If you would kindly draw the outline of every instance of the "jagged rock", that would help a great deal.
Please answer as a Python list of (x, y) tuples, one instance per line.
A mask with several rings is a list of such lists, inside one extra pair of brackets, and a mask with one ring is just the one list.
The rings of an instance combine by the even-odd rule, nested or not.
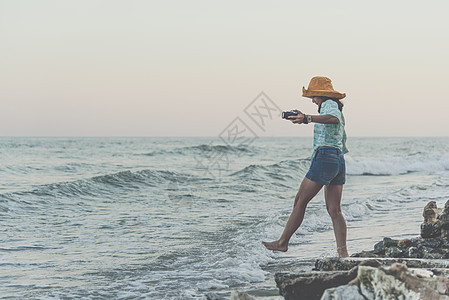
[(436, 224), (422, 223), (421, 226), (421, 237), (426, 238), (430, 238), (437, 237), (441, 236), (441, 230), (440, 226)]
[(397, 247), (391, 246), (393, 247), (386, 247), (385, 250), (385, 256), (390, 257), (396, 258), (403, 257), (404, 255), (404, 251), (401, 250)]
[(407, 257), (412, 258), (420, 258), (422, 257), (422, 253), (420, 251), (417, 247), (409, 247), (407, 250)]
[(385, 254), (384, 253), (380, 254), (374, 254), (373, 251), (362, 251), (358, 253), (354, 253), (349, 257), (355, 257), (372, 258), (377, 258), (384, 257)]
[[(336, 258), (318, 259), (314, 268), (318, 270), (326, 270), (319, 272), (294, 274), (282, 273), (277, 273), (275, 279), (281, 295), (286, 299), (321, 299), (336, 299), (440, 299), (449, 299), (449, 261), (439, 260), (407, 259), (394, 259), (388, 258), (378, 259), (348, 258), (342, 259)], [(358, 289), (359, 294), (355, 293)], [(356, 288), (350, 286), (358, 286)]]
[(426, 206), (423, 213), (424, 221), (421, 225), (421, 237), (425, 238), (429, 238), (440, 237), (447, 240), (449, 239), (449, 201), (446, 202), (444, 209), (439, 209), (437, 206), (435, 201), (430, 201)]
[(383, 246), (386, 247), (397, 247), (398, 245), (399, 240), (394, 240), (390, 238), (386, 237), (383, 240)]
[(383, 243), (383, 241), (382, 241), (380, 242), (379, 242), (374, 245), (374, 249), (372, 253), (377, 255), (381, 254), (379, 255), (384, 255), (385, 253), (385, 247)]
[(357, 276), (355, 280), (348, 285), (326, 290), (320, 300), (343, 299), (418, 299), (433, 299), (438, 300), (449, 299), (449, 278), (435, 277), (432, 271), (424, 270), (409, 270), (405, 264), (400, 264), (396, 263), (388, 267), (382, 267), (378, 268), (369, 266), (359, 266), (357, 269)]
[(433, 269), (437, 268), (442, 269), (449, 269), (449, 261), (445, 260), (421, 259), (399, 258), (379, 258), (375, 259), (363, 258), (352, 258), (338, 259), (340, 258), (325, 258), (316, 260), (314, 270), (321, 271), (346, 271), (351, 269), (359, 265), (368, 265), (373, 266), (382, 265), (386, 266), (395, 263), (401, 263), (405, 264), (409, 268), (418, 268)]
[(449, 201), (447, 201), (445, 205), (445, 207), (442, 213), (439, 217), (439, 219), (441, 227), (441, 237), (446, 240), (449, 240)]
[(438, 208), (436, 202), (434, 201), (430, 201), (424, 208), (423, 215), (424, 219), (424, 223), (428, 223), (433, 224), (437, 221), (438, 216), (441, 214), (442, 211), (443, 210)]
[(449, 299), (449, 279), (438, 277), (419, 278), (411, 273), (408, 269), (405, 264), (394, 263), (390, 268), (375, 268), (363, 266), (359, 267), (358, 272), (358, 277), (360, 281), (360, 289), (363, 295), (369, 299)]
[(353, 269), (346, 272), (325, 272), (309, 273), (295, 274), (275, 273), (275, 280), (281, 294), (286, 300), (293, 299), (308, 299), (306, 300), (320, 299), (324, 291), (329, 288), (347, 284), (356, 277), (356, 269)]
[(349, 285), (345, 285), (334, 288), (326, 289), (321, 298), (321, 300), (366, 300), (366, 298), (365, 297), (361, 295), (358, 285), (351, 285), (347, 284)]
[(420, 246), (424, 246), (430, 248), (439, 248), (442, 244), (442, 239), (440, 238), (430, 238), (428, 239), (421, 239), (419, 242), (419, 244)]
[(401, 248), (406, 248), (411, 246), (412, 245), (412, 241), (409, 239), (402, 239), (404, 240), (400, 240), (398, 243), (398, 247)]

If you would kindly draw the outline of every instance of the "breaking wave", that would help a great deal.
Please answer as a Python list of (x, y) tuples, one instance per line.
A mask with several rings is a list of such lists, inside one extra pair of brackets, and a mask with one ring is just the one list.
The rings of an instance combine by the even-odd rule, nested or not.
[(423, 154), (415, 154), (407, 156), (384, 157), (380, 158), (352, 158), (349, 154), (345, 157), (347, 168), (347, 175), (374, 175), (381, 176), (400, 175), (415, 172), (422, 172), (431, 173), (449, 170), (449, 155)]

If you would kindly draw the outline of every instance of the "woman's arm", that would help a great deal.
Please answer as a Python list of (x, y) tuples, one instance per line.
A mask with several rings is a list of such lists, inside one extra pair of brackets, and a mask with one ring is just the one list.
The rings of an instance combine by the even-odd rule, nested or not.
[(303, 121), (304, 117), (310, 116), (311, 118), (311, 122), (317, 123), (330, 124), (337, 124), (339, 123), (339, 119), (333, 116), (328, 114), (326, 115), (306, 115), (302, 113), (302, 112), (298, 110), (293, 110), (299, 113), (298, 114), (297, 116), (290, 116), (289, 118), (292, 122), (296, 124), (300, 124), (304, 122)]
[(313, 115), (312, 117), (311, 115), (312, 122), (316, 123), (331, 124), (339, 124), (339, 119), (331, 115)]

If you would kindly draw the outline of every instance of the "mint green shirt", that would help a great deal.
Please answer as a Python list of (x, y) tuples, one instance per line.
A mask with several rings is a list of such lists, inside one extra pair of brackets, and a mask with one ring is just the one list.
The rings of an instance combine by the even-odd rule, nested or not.
[(349, 152), (346, 147), (346, 143), (345, 120), (342, 112), (338, 109), (338, 105), (335, 101), (327, 100), (322, 103), (320, 115), (330, 115), (335, 117), (339, 119), (339, 124), (329, 124), (315, 123), (314, 128), (314, 136), (313, 143), (314, 153), (312, 157), (314, 157), (315, 153), (319, 147), (324, 146), (332, 147), (337, 148), (341, 150), (343, 154)]

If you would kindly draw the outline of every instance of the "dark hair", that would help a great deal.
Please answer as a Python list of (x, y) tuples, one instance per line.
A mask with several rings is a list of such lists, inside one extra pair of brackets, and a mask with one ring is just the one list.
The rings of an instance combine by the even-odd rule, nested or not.
[(331, 100), (337, 103), (339, 109), (342, 113), (343, 106), (344, 106), (342, 102), (338, 99), (334, 98), (329, 98), (325, 99), (319, 106), (318, 111), (320, 114), (321, 108), (322, 103), (323, 103), (328, 100)]

